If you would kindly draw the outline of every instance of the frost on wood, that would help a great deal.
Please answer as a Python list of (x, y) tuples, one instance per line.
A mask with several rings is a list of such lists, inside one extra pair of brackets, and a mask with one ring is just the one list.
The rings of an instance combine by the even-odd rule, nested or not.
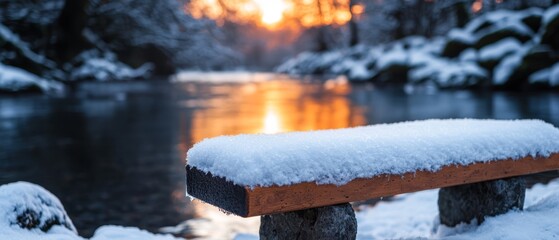
[(271, 215), (265, 215), (261, 217), (260, 239), (265, 240), (298, 239), (355, 239), (357, 232), (357, 222), (354, 211), (349, 203), (337, 205), (315, 208)]
[(315, 182), (319, 184), (334, 184), (341, 185), (357, 178), (367, 178), (383, 174), (401, 174), (420, 170), (435, 171), (446, 165), (466, 165), (478, 162), (486, 162), (510, 158), (516, 159), (528, 156), (548, 156), (559, 151), (559, 129), (540, 120), (489, 120), (457, 119), (455, 120), (432, 120), (376, 125), (345, 129), (287, 133), (270, 135), (264, 134), (229, 136), (223, 136), (205, 140), (195, 145), (187, 154), (188, 165), (204, 172), (209, 172), (241, 186), (256, 186), (289, 185), (304, 182)]
[(461, 223), (470, 223), (473, 219), (479, 224), (483, 222), (486, 217), (503, 214), (513, 209), (523, 210), (526, 185), (523, 177), (516, 177), (514, 178), (502, 179), (477, 183), (441, 188), (439, 191), (438, 205), (439, 209), (440, 223), (448, 226), (453, 227)]

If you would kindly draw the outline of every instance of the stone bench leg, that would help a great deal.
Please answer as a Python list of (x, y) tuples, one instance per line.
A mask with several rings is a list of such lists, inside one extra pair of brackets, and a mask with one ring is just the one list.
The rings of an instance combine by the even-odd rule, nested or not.
[(478, 224), (482, 223), (486, 216), (493, 216), (505, 213), (512, 209), (523, 209), (526, 185), (523, 177), (514, 177), (512, 178), (502, 179), (482, 182), (443, 188), (439, 189), (439, 197), (438, 202), (440, 223), (448, 226), (453, 227), (462, 222), (469, 223), (475, 218)]
[(306, 239), (355, 239), (357, 232), (357, 223), (353, 209), (349, 203), (344, 204), (315, 208), (291, 212), (269, 215), (263, 215), (261, 218), (261, 223), (259, 232), (261, 240)]

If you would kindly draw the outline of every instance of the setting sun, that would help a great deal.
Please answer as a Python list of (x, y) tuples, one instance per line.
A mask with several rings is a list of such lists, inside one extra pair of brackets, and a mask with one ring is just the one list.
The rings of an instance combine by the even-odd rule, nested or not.
[(284, 0), (253, 0), (258, 7), (261, 15), (261, 20), (263, 24), (269, 25), (273, 25), (278, 23), (282, 20), (284, 11), (288, 8)]

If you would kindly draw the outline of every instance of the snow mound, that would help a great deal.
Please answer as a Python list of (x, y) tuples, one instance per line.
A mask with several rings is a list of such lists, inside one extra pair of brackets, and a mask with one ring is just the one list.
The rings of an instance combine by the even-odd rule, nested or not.
[(522, 43), (517, 40), (513, 38), (506, 38), (495, 43), (484, 47), (480, 49), (479, 56), (480, 61), (496, 61), (501, 59), (508, 54), (513, 53), (522, 47)]
[(77, 57), (78, 61), (82, 61), (82, 64), (71, 71), (71, 80), (88, 79), (94, 79), (99, 81), (118, 80), (133, 79), (148, 76), (153, 67), (153, 65), (147, 62), (138, 68), (134, 69), (116, 59), (116, 55), (110, 53), (106, 53), (101, 56), (93, 51), (86, 51)]
[(16, 92), (17, 91), (32, 89), (34, 88), (39, 89), (44, 92), (60, 92), (64, 90), (63, 84), (57, 82), (40, 78), (36, 75), (19, 68), (1, 64), (0, 62), (0, 91)]
[(187, 152), (188, 165), (224, 178), (237, 184), (252, 187), (256, 186), (287, 185), (305, 182), (315, 182), (319, 184), (343, 184), (357, 178), (366, 178), (384, 174), (401, 174), (420, 170), (435, 171), (444, 166), (456, 164), (461, 165), (510, 158), (519, 158), (527, 156), (548, 156), (559, 151), (559, 129), (540, 120), (491, 120), (458, 119), (454, 120), (436, 120), (416, 121), (391, 124), (383, 124), (344, 129), (286, 133), (270, 135), (264, 134), (225, 136), (202, 140)]
[[(86, 240), (76, 234), (78, 233), (60, 201), (51, 193), (40, 186), (25, 182), (16, 182), (0, 186), (0, 220), (0, 239), (28, 240)], [(94, 235), (90, 240), (118, 240), (122, 239), (149, 240), (179, 240), (169, 235), (155, 234), (133, 227), (107, 226), (102, 226), (96, 230)]]
[(79, 239), (75, 228), (59, 200), (49, 192), (40, 186), (24, 182), (17, 182), (0, 186), (0, 217), (0, 232), (5, 239), (37, 239), (44, 235), (45, 239)]

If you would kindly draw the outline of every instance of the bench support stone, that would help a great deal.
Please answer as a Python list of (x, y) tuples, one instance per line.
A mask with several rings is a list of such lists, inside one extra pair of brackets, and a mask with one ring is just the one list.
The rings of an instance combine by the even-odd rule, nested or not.
[(448, 226), (453, 227), (462, 222), (469, 223), (475, 218), (478, 224), (482, 223), (486, 216), (493, 216), (505, 213), (512, 209), (523, 209), (526, 185), (524, 178), (520, 177), (509, 178), (482, 182), (442, 188), (439, 191), (439, 197), (438, 202), (440, 223)]
[(357, 223), (354, 211), (349, 203), (323, 207), (269, 215), (263, 215), (261, 218), (261, 223), (259, 232), (261, 240), (303, 239), (343, 239), (351, 240), (356, 239), (357, 229)]

